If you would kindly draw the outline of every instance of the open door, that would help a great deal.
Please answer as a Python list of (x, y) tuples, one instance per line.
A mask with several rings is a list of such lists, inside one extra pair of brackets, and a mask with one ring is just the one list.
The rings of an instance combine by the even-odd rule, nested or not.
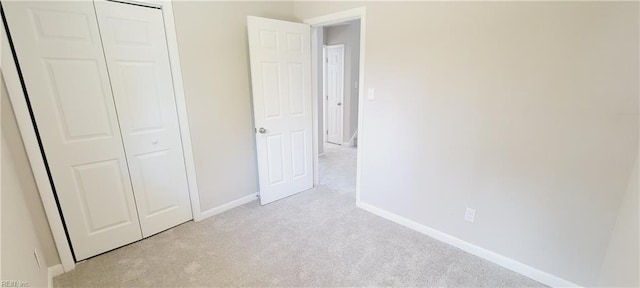
[(249, 16), (248, 21), (248, 29), (251, 73), (259, 175), (260, 199), (262, 205), (278, 200), (313, 187), (312, 154), (312, 123), (310, 25)]
[(326, 47), (326, 73), (325, 77), (326, 87), (326, 116), (327, 142), (342, 145), (344, 142), (343, 138), (344, 114), (343, 106), (344, 94), (344, 44), (332, 45)]

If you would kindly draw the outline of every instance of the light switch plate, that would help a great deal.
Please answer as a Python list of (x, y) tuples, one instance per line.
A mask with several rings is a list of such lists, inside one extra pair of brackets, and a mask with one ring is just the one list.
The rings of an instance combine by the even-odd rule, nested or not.
[(369, 88), (368, 91), (367, 96), (369, 101), (370, 100), (375, 100), (375, 90), (373, 88)]
[(469, 222), (473, 223), (475, 218), (476, 210), (469, 208), (467, 208), (465, 214), (464, 219)]

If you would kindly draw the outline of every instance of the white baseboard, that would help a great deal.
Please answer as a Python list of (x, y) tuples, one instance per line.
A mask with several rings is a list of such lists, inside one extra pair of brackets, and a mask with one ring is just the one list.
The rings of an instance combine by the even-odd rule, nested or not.
[(532, 267), (512, 259), (497, 253), (475, 245), (450, 235), (418, 223), (403, 217), (374, 206), (363, 202), (356, 202), (357, 207), (396, 223), (421, 233), (458, 248), (499, 265), (503, 267), (523, 275), (549, 286), (554, 287), (581, 287), (576, 284)]
[(64, 270), (62, 264), (58, 264), (47, 268), (49, 269), (48, 270), (48, 287), (53, 287), (53, 278), (64, 273)]
[(248, 195), (219, 206), (206, 210), (201, 212), (201, 219), (197, 220), (196, 223), (210, 217), (214, 216), (237, 207), (248, 203), (257, 200), (257, 192), (252, 194)]
[(342, 146), (347, 147), (356, 147), (355, 143), (353, 142), (344, 142), (342, 145)]

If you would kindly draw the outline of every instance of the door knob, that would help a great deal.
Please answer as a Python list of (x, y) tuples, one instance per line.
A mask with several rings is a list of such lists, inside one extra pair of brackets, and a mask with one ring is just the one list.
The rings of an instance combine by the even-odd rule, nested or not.
[(265, 134), (267, 132), (265, 128), (262, 127), (258, 129), (258, 132), (262, 134)]
[(340, 102), (338, 102), (337, 105), (340, 106), (343, 104)]

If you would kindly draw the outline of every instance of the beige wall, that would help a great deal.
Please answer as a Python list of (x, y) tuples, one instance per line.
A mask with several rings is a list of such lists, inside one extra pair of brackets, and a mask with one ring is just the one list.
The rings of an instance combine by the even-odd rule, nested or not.
[(257, 171), (248, 53), (246, 15), (288, 20), (292, 20), (292, 2), (185, 2), (177, 1), (174, 5), (174, 12), (190, 125), (201, 206), (203, 210), (210, 209), (250, 194), (258, 192)]
[(631, 287), (640, 287), (639, 270), (640, 272), (640, 262), (637, 256), (640, 255), (639, 218), (639, 180), (638, 161), (637, 159), (629, 181), (628, 187), (613, 229), (604, 261), (602, 267), (599, 284), (606, 287), (618, 287), (622, 286)]
[[(365, 85), (361, 89), (375, 88), (376, 100), (364, 102), (364, 115), (359, 142), (363, 157), (361, 200), (365, 202), (576, 283), (584, 285), (596, 285), (601, 265), (637, 152), (638, 132), (638, 3), (555, 2), (410, 2), (397, 3), (295, 2), (294, 13), (299, 20), (361, 6), (367, 6)], [(466, 207), (477, 209), (475, 224), (464, 222), (463, 217)]]
[[(2, 280), (18, 280), (30, 282), (31, 287), (42, 287), (47, 285), (47, 268), (60, 263), (59, 259), (32, 174), (9, 99), (5, 86), (4, 81), (0, 78), (1, 94), (2, 137), (1, 192), (1, 217), (2, 221), (1, 246), (2, 262), (0, 274)], [(35, 259), (34, 250), (39, 254), (41, 265), (39, 268)]]

